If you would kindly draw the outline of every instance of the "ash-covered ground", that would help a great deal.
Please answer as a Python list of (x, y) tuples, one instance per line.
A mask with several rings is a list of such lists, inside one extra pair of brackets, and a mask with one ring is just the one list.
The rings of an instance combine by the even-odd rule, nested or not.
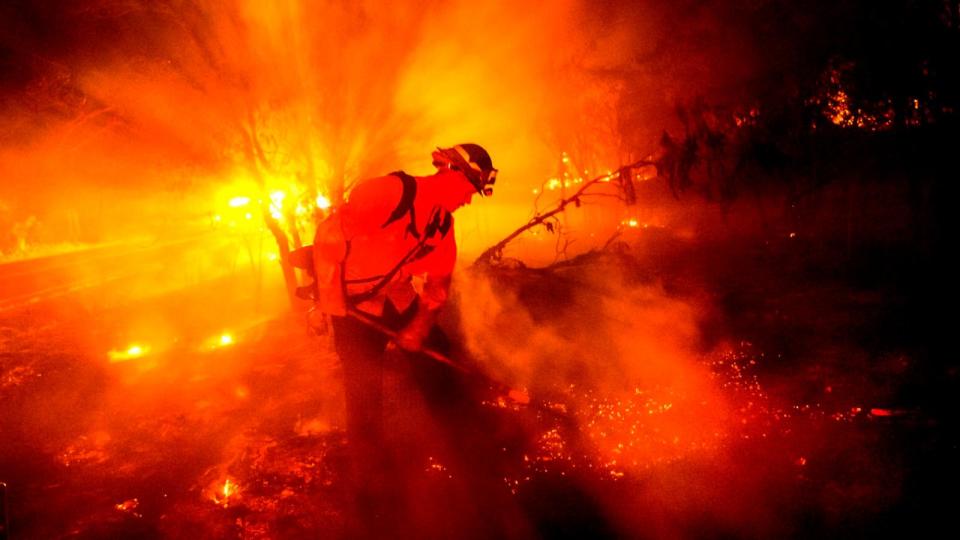
[[(393, 536), (452, 538), (507, 536), (522, 538), (837, 537), (924, 535), (949, 524), (950, 499), (940, 490), (957, 477), (955, 414), (950, 406), (958, 375), (940, 345), (936, 315), (927, 309), (933, 285), (904, 253), (859, 251), (841, 263), (831, 247), (799, 237), (693, 236), (651, 226), (626, 235), (606, 248), (539, 271), (516, 265), (460, 273), (456, 303), (443, 322), (461, 350), (495, 379), (529, 390), (533, 405), (516, 405), (485, 386), (454, 376), (449, 381), (463, 391), (446, 414), (430, 408), (405, 359), (391, 356), (385, 378), (387, 443), (383, 451), (395, 462)], [(110, 294), (111, 283), (87, 287), (5, 310), (0, 319), (0, 480), (7, 484), (10, 538), (314, 538), (348, 536), (353, 515), (345, 484), (348, 462), (339, 363), (327, 340), (309, 334), (300, 317), (263, 300), (283, 292), (269, 284), (258, 290), (242, 271), (137, 299)]]

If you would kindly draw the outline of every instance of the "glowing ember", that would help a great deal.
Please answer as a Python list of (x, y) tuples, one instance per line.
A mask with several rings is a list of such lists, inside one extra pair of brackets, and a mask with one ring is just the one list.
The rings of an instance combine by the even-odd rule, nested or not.
[(112, 350), (108, 352), (108, 356), (111, 363), (116, 363), (123, 362), (139, 358), (149, 353), (149, 347), (134, 344), (125, 350), (120, 351), (116, 350)]
[(114, 508), (118, 511), (132, 515), (139, 518), (143, 516), (135, 510), (139, 507), (139, 499), (133, 498), (114, 505)]
[(235, 338), (230, 332), (224, 332), (219, 335), (210, 338), (205, 341), (204, 346), (205, 349), (215, 349), (232, 346), (237, 342)]
[(218, 482), (215, 484), (219, 485), (210, 498), (215, 503), (225, 508), (229, 506), (231, 499), (236, 500), (241, 490), (239, 485), (234, 481), (227, 477), (221, 487)]
[(17, 366), (0, 376), (0, 391), (10, 388), (18, 386), (28, 380), (40, 376), (31, 366)]
[(245, 206), (249, 204), (251, 200), (249, 197), (241, 196), (230, 199), (229, 204), (230, 207), (237, 208)]
[(58, 462), (67, 467), (78, 465), (86, 465), (101, 464), (107, 461), (110, 457), (107, 450), (112, 438), (108, 432), (102, 431), (97, 431), (81, 436), (72, 443), (67, 446), (57, 457)]
[(445, 476), (449, 479), (453, 479), (453, 475), (449, 472), (447, 467), (438, 461), (432, 456), (428, 456), (428, 463), (425, 472), (433, 474), (441, 474)]
[(849, 107), (849, 99), (845, 91), (839, 90), (831, 97), (830, 105), (828, 109), (828, 114), (832, 123), (839, 126), (849, 127), (855, 124), (854, 120), (854, 116)]
[[(596, 445), (602, 460), (599, 466), (614, 478), (621, 478), (624, 467), (643, 469), (677, 460), (692, 454), (713, 451), (725, 436), (725, 429), (707, 430), (701, 428), (707, 425), (722, 426), (722, 411), (713, 410), (709, 402), (694, 400), (670, 388), (645, 390), (635, 389), (632, 395), (623, 395), (618, 398), (589, 394), (579, 396), (586, 402), (584, 432)], [(683, 406), (675, 407), (676, 400)]]
[(520, 389), (513, 389), (508, 392), (508, 397), (515, 402), (521, 404), (527, 404), (530, 402), (530, 398), (529, 394), (526, 390)]
[(331, 206), (331, 201), (325, 196), (321, 194), (317, 196), (316, 200), (316, 204), (318, 208), (322, 210), (328, 210)]

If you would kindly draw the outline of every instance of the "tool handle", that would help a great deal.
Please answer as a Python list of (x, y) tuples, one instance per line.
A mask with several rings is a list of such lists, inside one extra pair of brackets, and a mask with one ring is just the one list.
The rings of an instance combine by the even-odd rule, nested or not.
[[(530, 398), (526, 391), (513, 388), (491, 378), (485, 374), (453, 360), (438, 351), (428, 348), (423, 348), (416, 352), (424, 355), (436, 361), (453, 368), (466, 375), (480, 379), (485, 383), (494, 387), (499, 391), (505, 394), (513, 401), (520, 404), (530, 404)], [(352, 317), (391, 338), (395, 341), (399, 333), (366, 314), (352, 308), (347, 311), (348, 316)]]
[[(398, 332), (390, 328), (366, 314), (355, 309), (348, 308), (347, 315), (367, 325), (395, 341), (398, 336)], [(472, 373), (472, 371), (439, 352), (429, 348), (423, 348), (416, 352), (425, 355), (436, 361), (454, 368), (464, 373)]]

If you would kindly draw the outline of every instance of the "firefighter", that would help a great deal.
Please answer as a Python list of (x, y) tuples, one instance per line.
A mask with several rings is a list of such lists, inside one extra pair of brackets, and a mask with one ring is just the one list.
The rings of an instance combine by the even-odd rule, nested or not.
[[(477, 144), (460, 144), (450, 148), (438, 148), (432, 155), (436, 173), (418, 178), (401, 171), (360, 182), (352, 189), (346, 202), (319, 225), (311, 252), (316, 285), (310, 323), (320, 334), (332, 327), (334, 347), (342, 362), (345, 387), (348, 444), (352, 458), (352, 473), (358, 505), (373, 513), (388, 505), (376, 499), (391, 487), (382, 484), (390, 481), (383, 444), (382, 378), (385, 352), (392, 346), (415, 354), (429, 340), (433, 348), (443, 348), (443, 335), (433, 326), (439, 310), (446, 302), (456, 258), (453, 211), (469, 203), (475, 195), (490, 196), (497, 172), (487, 152)], [(362, 319), (369, 318), (396, 332), (393, 340)]]

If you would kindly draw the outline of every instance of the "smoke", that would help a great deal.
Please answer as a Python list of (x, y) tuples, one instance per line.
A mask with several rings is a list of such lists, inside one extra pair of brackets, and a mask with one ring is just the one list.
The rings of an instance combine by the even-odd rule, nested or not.
[[(659, 461), (676, 459), (689, 450), (711, 447), (716, 430), (723, 431), (729, 406), (709, 368), (699, 329), (707, 306), (701, 299), (668, 294), (659, 283), (636, 282), (613, 260), (600, 260), (598, 264), (578, 265), (551, 273), (502, 276), (493, 279), (476, 275), (461, 277), (457, 287), (461, 309), (461, 326), (471, 353), (495, 378), (530, 389), (531, 393), (567, 400), (584, 423), (608, 423), (610, 442), (632, 444), (657, 432), (656, 438), (666, 440), (683, 439), (683, 446), (636, 446), (629, 467), (642, 468)], [(626, 432), (638, 426), (629, 419), (601, 418), (600, 408), (615, 403), (626, 415), (638, 414), (650, 433)]]
[[(343, 3), (339, 2), (127, 1), (8, 3), (0, 30), (0, 60), (7, 75), (0, 91), (3, 132), (0, 147), (1, 194), (21, 214), (38, 213), (51, 229), (59, 228), (58, 215), (74, 209), (88, 222), (94, 213), (112, 223), (125, 217), (93, 208), (89, 201), (110, 197), (113, 206), (150, 210), (151, 201), (141, 193), (162, 190), (203, 194), (241, 180), (269, 188), (338, 194), (358, 179), (403, 168), (415, 174), (429, 172), (429, 153), (434, 147), (469, 141), (485, 145), (501, 172), (497, 198), (461, 211), (460, 226), (465, 252), (481, 250), (528, 215), (531, 189), (555, 172), (559, 152), (567, 150), (584, 169), (610, 168), (651, 152), (676, 103), (715, 87), (707, 83), (720, 75), (710, 66), (727, 66), (705, 53), (720, 41), (727, 44), (718, 54), (729, 57), (735, 29), (711, 22), (708, 6), (685, 11), (646, 3), (589, 3), (570, 0), (518, 7), (512, 2)], [(111, 236), (111, 227), (103, 227), (91, 236)], [(175, 219), (184, 207), (164, 209)], [(692, 33), (698, 38), (682, 45)]]
[[(693, 536), (721, 529), (735, 535), (778, 535), (789, 518), (791, 479), (796, 472), (789, 457), (805, 451), (790, 447), (778, 426), (777, 398), (770, 398), (748, 374), (753, 358), (730, 344), (730, 336), (705, 336), (717, 308), (711, 303), (708, 285), (695, 278), (652, 278), (642, 269), (670, 264), (670, 250), (644, 249), (625, 258), (610, 254), (591, 256), (546, 270), (498, 270), (488, 274), (461, 272), (455, 285), (460, 308), (459, 325), (471, 355), (494, 378), (528, 390), (532, 398), (564, 411), (576, 425), (577, 438), (546, 430), (530, 459), (536, 469), (579, 476), (580, 488), (590, 491), (604, 508), (604, 512), (627, 537), (638, 534), (654, 538)], [(798, 434), (797, 446), (810, 444)]]

